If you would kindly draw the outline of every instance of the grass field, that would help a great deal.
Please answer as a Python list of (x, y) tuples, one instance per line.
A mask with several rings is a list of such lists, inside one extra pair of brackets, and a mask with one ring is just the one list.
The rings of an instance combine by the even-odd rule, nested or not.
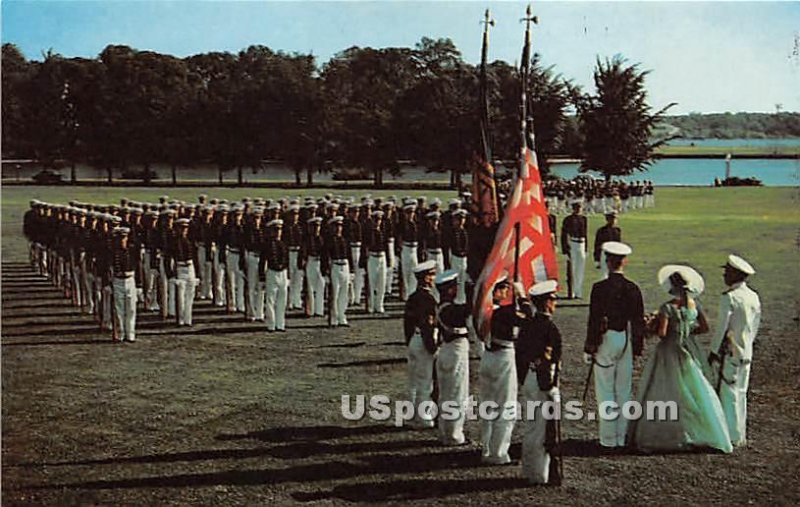
[[(800, 207), (796, 188), (657, 189), (657, 207), (622, 215), (623, 239), (634, 247), (628, 274), (641, 285), (649, 311), (666, 299), (654, 278), (663, 263), (689, 262), (705, 276), (707, 287), (703, 300), (714, 328), (718, 295), (723, 289), (720, 266), (730, 251), (743, 255), (759, 270), (750, 283), (761, 295), (764, 316), (756, 347), (750, 393), (749, 446), (730, 455), (694, 454), (602, 456), (597, 451), (595, 423), (564, 422), (565, 484), (559, 488), (527, 487), (519, 478), (519, 467), (480, 467), (477, 445), (456, 449), (438, 447), (435, 432), (399, 430), (374, 421), (345, 422), (339, 412), (341, 394), (386, 394), (393, 399), (405, 398), (405, 357), (397, 299), (390, 300), (388, 318), (375, 318), (359, 309), (351, 311), (353, 328), (328, 330), (321, 319), (289, 318), (289, 333), (277, 336), (203, 303), (196, 305), (195, 327), (178, 330), (147, 315), (140, 316), (136, 344), (115, 345), (26, 267), (26, 247), (21, 234), (21, 218), (30, 198), (64, 202), (70, 199), (115, 201), (123, 194), (132, 199), (156, 198), (159, 190), (11, 187), (2, 189), (2, 468), (3, 503), (9, 505), (148, 505), (385, 502), (420, 501), (424, 503), (481, 504), (619, 505), (716, 503), (797, 505), (800, 500), (797, 472), (800, 461), (800, 355), (798, 347), (800, 304), (798, 251)], [(566, 340), (562, 391), (566, 399), (579, 398), (586, 371), (580, 357), (587, 313), (587, 305), (565, 300), (554, 317)], [(208, 189), (206, 193), (224, 197), (275, 195), (270, 190)], [(471, 393), (477, 393), (478, 360), (471, 360)], [(200, 192), (196, 189), (163, 191), (190, 200)], [(598, 271), (587, 265), (586, 294)], [(468, 437), (479, 439), (477, 423), (467, 423)], [(590, 235), (601, 223), (601, 217), (590, 217)]]

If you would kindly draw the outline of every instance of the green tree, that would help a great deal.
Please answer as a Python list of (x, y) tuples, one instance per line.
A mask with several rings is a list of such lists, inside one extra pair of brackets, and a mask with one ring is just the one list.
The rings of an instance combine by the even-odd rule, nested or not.
[(639, 70), (638, 65), (627, 65), (623, 57), (617, 56), (602, 63), (598, 58), (594, 76), (597, 95), (587, 97), (579, 110), (581, 121), (581, 133), (584, 140), (581, 171), (595, 170), (604, 174), (607, 180), (614, 176), (631, 175), (635, 170), (644, 171), (652, 162), (655, 149), (669, 139), (651, 140), (651, 132), (661, 120), (665, 111), (675, 104), (669, 105), (654, 114), (647, 100), (645, 81), (648, 72)]

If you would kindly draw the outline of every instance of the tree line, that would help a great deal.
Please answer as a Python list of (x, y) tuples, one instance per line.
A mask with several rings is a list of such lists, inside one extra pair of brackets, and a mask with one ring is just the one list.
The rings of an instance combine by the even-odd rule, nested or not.
[(727, 113), (706, 114), (694, 113), (684, 116), (665, 116), (665, 122), (678, 130), (679, 135), (688, 138), (745, 139), (788, 138), (800, 138), (800, 113), (787, 112), (767, 113)]
[[(261, 168), (266, 159), (280, 160), (294, 170), (297, 185), (304, 175), (310, 186), (316, 171), (358, 171), (381, 187), (384, 173), (398, 174), (400, 160), (412, 160), (432, 171), (450, 172), (453, 185), (458, 185), (480, 147), (479, 67), (466, 63), (451, 40), (423, 38), (414, 48), (348, 48), (318, 67), (312, 54), (286, 53), (255, 44), (237, 53), (211, 52), (183, 58), (111, 44), (95, 58), (66, 58), (50, 50), (41, 61), (29, 61), (13, 43), (2, 45), (2, 130), (3, 158), (37, 159), (46, 167), (72, 166), (82, 162), (106, 170), (110, 181), (113, 170), (140, 166), (147, 181), (155, 163), (167, 163), (175, 172), (201, 164), (215, 164), (220, 174), (235, 170), (241, 183), (244, 168)], [(596, 93), (588, 94), (533, 55), (528, 94), (540, 163), (545, 173), (550, 155), (561, 154), (583, 159), (585, 169), (596, 169), (612, 176), (646, 168), (655, 145), (649, 138), (663, 111), (653, 113), (647, 103), (643, 72), (619, 57), (595, 63)], [(519, 69), (497, 60), (487, 68), (493, 154), (496, 159), (514, 161), (519, 153), (520, 93)]]

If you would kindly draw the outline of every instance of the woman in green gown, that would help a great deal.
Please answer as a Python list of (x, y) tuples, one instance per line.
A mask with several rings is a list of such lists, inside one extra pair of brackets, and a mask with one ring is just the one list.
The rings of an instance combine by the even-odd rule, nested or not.
[[(703, 278), (689, 266), (670, 265), (660, 269), (658, 280), (674, 298), (660, 306), (658, 317), (658, 335), (661, 339), (643, 370), (637, 396), (645, 415), (641, 419), (628, 423), (628, 443), (633, 447), (646, 452), (659, 451), (686, 451), (702, 448), (714, 449), (727, 453), (731, 452), (732, 448), (725, 418), (717, 395), (687, 346), (696, 344), (691, 335), (708, 332), (706, 319), (694, 298), (703, 290)], [(674, 402), (677, 407), (676, 420), (647, 420), (648, 402)]]

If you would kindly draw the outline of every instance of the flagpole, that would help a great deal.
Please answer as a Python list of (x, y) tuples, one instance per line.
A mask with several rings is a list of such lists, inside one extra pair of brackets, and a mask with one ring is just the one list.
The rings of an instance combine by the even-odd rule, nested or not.
[(488, 99), (487, 68), (489, 37), (489, 27), (494, 26), (495, 22), (491, 17), (489, 9), (485, 9), (484, 20), (480, 23), (484, 24), (481, 58), (480, 75), (480, 80), (481, 138), (484, 157), (486, 162), (491, 163), (491, 146), (489, 140), (489, 116)]
[(525, 150), (528, 140), (528, 123), (527, 96), (530, 60), (531, 32), (531, 22), (538, 25), (538, 17), (532, 15), (530, 3), (526, 10), (526, 16), (519, 20), (526, 23), (525, 37), (520, 71), (521, 77), (521, 102), (520, 106), (521, 140), (520, 161), (517, 176), (521, 177), (523, 168), (526, 163), (525, 154)]

